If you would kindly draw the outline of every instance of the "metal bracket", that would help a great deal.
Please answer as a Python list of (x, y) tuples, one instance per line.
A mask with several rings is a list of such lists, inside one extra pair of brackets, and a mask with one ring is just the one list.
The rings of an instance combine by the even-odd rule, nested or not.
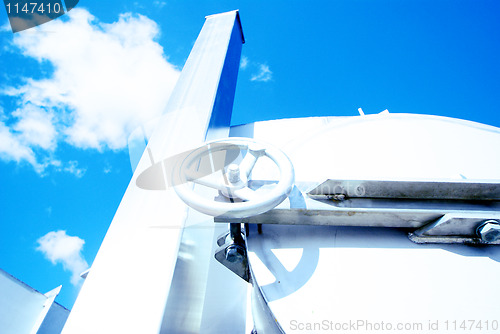
[(224, 233), (217, 238), (218, 247), (215, 253), (216, 260), (240, 277), (250, 283), (250, 271), (248, 261), (245, 238), (241, 230), (241, 223), (230, 223), (230, 231)]
[(489, 245), (493, 244), (497, 245), (500, 244), (500, 240), (496, 240), (492, 233), (499, 234), (496, 229), (490, 229), (487, 231), (481, 228), (487, 224), (500, 226), (497, 220), (488, 219), (491, 217), (476, 213), (463, 213), (459, 215), (455, 214), (446, 214), (437, 220), (422, 227), (409, 234), (410, 240), (416, 243), (452, 243), (471, 244), (475, 245), (484, 244)]

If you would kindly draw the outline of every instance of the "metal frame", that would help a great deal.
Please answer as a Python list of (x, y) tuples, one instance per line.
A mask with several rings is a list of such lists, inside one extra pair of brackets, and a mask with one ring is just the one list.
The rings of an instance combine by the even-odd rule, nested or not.
[[(242, 219), (242, 223), (263, 224), (352, 226), (367, 226), (401, 228), (410, 229), (410, 240), (419, 243), (459, 243), (482, 244), (500, 244), (500, 232), (489, 232), (491, 237), (486, 237), (479, 229), (487, 220), (491, 224), (500, 224), (500, 183), (496, 181), (389, 181), (364, 180), (327, 180), (319, 185), (306, 183), (295, 187), (287, 200), (274, 209), (262, 214)], [(259, 182), (254, 181), (253, 187), (263, 186)], [(229, 221), (216, 218), (216, 222)]]

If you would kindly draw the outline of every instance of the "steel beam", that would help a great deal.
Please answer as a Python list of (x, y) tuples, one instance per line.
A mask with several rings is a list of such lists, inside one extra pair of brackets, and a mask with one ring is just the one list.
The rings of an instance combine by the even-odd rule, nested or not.
[(433, 199), (446, 200), (500, 200), (500, 182), (497, 180), (452, 180), (398, 181), (368, 180), (334, 180), (330, 179), (322, 183), (307, 193), (311, 195), (344, 195), (349, 198), (383, 198), (406, 199), (422, 199), (429, 200)]

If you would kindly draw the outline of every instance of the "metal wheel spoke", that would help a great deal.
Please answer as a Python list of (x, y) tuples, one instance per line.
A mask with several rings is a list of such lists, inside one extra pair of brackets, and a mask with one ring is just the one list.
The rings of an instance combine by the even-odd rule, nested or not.
[(248, 177), (250, 174), (257, 160), (257, 157), (256, 157), (249, 152), (247, 154), (240, 164), (240, 172)]
[(257, 195), (255, 191), (247, 187), (245, 187), (240, 189), (232, 191), (233, 194), (239, 198), (243, 200), (249, 201), (257, 199)]
[(195, 172), (189, 172), (191, 173), (186, 173), (187, 180), (192, 182), (218, 190), (221, 190), (225, 188), (225, 185), (217, 179), (217, 177), (213, 175), (215, 174), (205, 175), (199, 174)]
[(242, 173), (248, 177), (252, 171), (255, 164), (259, 157), (263, 156), (265, 153), (265, 149), (257, 145), (251, 145), (248, 147), (248, 151), (245, 157), (239, 165), (241, 173)]

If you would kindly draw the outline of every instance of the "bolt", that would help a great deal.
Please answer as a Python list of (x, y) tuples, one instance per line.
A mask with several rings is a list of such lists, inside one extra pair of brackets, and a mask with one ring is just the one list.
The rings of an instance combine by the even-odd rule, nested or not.
[(238, 165), (236, 164), (230, 164), (227, 169), (227, 173), (228, 181), (231, 183), (236, 183), (240, 181), (240, 170)]
[(360, 185), (356, 187), (356, 194), (359, 196), (364, 196), (365, 194), (365, 190), (364, 186)]
[(332, 200), (337, 201), (344, 201), (346, 198), (345, 194), (336, 194), (332, 196)]
[(238, 262), (242, 262), (245, 257), (245, 250), (241, 245), (235, 244), (231, 244), (226, 248), (225, 253), (226, 260), (232, 263)]
[(500, 240), (500, 225), (498, 221), (492, 220), (488, 220), (478, 227), (477, 231), (477, 235), (485, 242), (491, 243), (492, 242), (496, 242), (494, 241)]

